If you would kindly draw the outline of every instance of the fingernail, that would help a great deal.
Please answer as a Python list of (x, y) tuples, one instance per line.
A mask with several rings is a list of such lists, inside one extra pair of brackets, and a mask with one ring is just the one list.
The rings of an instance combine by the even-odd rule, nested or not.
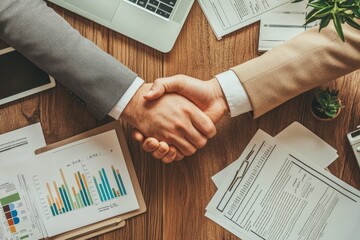
[(151, 141), (147, 143), (147, 146), (151, 148), (154, 148), (158, 146), (153, 142)]
[(164, 153), (167, 152), (167, 149), (163, 148), (160, 147), (158, 150), (160, 153)]

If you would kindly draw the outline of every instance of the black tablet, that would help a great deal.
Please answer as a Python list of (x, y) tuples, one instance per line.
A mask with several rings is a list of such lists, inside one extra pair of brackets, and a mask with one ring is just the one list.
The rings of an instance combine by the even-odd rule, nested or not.
[(55, 82), (54, 79), (44, 72), (31, 62), (19, 53), (12, 48), (8, 48), (0, 50), (0, 105), (31, 95), (38, 92), (46, 90), (55, 86)]

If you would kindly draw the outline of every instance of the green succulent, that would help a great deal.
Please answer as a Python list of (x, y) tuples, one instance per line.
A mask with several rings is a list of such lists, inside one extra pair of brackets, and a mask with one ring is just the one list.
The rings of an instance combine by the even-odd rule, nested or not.
[(313, 108), (314, 112), (322, 118), (326, 118), (331, 119), (335, 117), (339, 110), (343, 107), (344, 107), (338, 97), (339, 90), (330, 90), (328, 87), (327, 89), (316, 92), (315, 97), (313, 104)]
[[(333, 21), (336, 30), (340, 38), (345, 42), (345, 37), (342, 28), (342, 24), (346, 23), (355, 28), (360, 30), (360, 25), (353, 19), (360, 19), (360, 0), (309, 0), (308, 5), (313, 8), (306, 17), (306, 21), (305, 25), (320, 19), (320, 26), (319, 31), (328, 25), (331, 20)], [(299, 2), (304, 0), (295, 0), (294, 3)]]

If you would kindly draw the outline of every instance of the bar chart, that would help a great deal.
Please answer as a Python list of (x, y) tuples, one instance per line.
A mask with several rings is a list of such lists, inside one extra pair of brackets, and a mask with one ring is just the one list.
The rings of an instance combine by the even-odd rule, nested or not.
[(29, 189), (35, 195), (34, 204), (41, 219), (44, 227), (48, 236), (55, 236), (61, 233), (93, 223), (129, 212), (139, 208), (139, 204), (133, 187), (131, 179), (115, 130), (111, 131), (77, 141), (50, 150), (40, 154), (37, 157), (37, 164), (32, 165), (29, 169), (29, 176), (25, 179), (28, 181)]
[(98, 180), (94, 175), (93, 178), (94, 182), (98, 193), (100, 197), (101, 202), (105, 202), (109, 200), (123, 196), (127, 194), (127, 192), (122, 179), (119, 169), (115, 169), (115, 168), (112, 164), (111, 169), (111, 173), (113, 173), (109, 176), (112, 176), (116, 183), (116, 187), (112, 186), (111, 185), (107, 174), (105, 170), (105, 168), (100, 168), (102, 169), (98, 171)]
[(58, 169), (62, 180), (62, 182), (59, 186), (54, 180), (52, 183), (46, 182), (46, 188), (48, 193), (46, 197), (52, 215), (55, 216), (90, 206), (94, 204), (93, 198), (89, 190), (89, 186), (87, 181), (85, 175), (78, 171), (73, 174), (74, 180), (77, 184), (73, 186), (68, 186), (67, 180), (64, 174), (63, 169)]

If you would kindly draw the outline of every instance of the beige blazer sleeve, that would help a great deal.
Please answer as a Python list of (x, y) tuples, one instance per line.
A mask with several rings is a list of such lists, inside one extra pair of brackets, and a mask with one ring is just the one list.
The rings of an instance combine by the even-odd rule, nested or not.
[(258, 117), (288, 100), (310, 89), (337, 78), (360, 68), (360, 31), (346, 25), (343, 25), (346, 42), (341, 41), (331, 23), (319, 33), (317, 28), (311, 29), (282, 45), (268, 52), (261, 56), (232, 68), (240, 80), (248, 95), (253, 109), (253, 114), (254, 118)]

